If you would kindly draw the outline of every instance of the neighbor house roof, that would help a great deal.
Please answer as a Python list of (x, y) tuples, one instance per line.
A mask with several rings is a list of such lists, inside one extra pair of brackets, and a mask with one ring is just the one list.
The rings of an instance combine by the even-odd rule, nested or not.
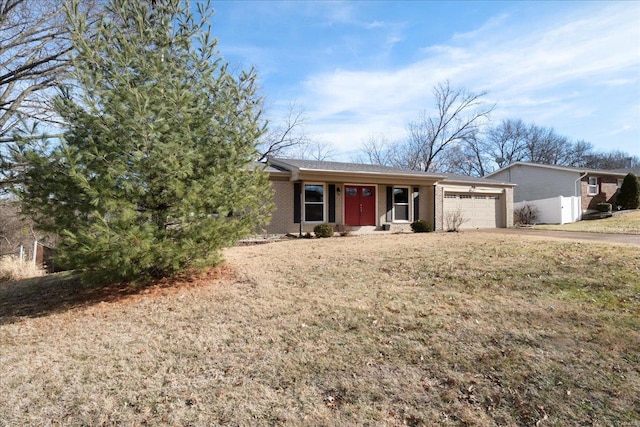
[(627, 169), (615, 169), (611, 170), (603, 169), (583, 168), (557, 165), (552, 165), (523, 162), (518, 161), (508, 165), (496, 171), (486, 175), (485, 178), (488, 178), (505, 170), (518, 166), (524, 166), (545, 169), (560, 170), (562, 171), (573, 172), (581, 174), (605, 175), (620, 176), (626, 176), (629, 172), (636, 174), (640, 172), (638, 169), (631, 168)]
[(640, 168), (624, 168), (620, 169), (616, 169), (606, 170), (607, 172), (614, 173), (618, 173), (626, 175), (630, 173), (632, 173), (637, 176), (640, 176)]

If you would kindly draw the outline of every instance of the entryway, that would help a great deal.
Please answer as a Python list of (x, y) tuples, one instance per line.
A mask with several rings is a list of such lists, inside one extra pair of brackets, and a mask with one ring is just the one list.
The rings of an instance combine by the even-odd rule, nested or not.
[(368, 186), (344, 185), (345, 205), (345, 225), (352, 226), (376, 226), (376, 186)]

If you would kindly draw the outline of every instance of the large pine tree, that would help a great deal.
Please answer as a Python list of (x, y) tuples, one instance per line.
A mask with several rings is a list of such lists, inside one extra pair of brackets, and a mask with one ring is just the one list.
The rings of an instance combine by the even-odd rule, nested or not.
[(64, 137), (51, 148), (27, 144), (25, 152), (29, 167), (20, 190), (23, 208), (43, 230), (62, 235), (58, 251), (62, 263), (88, 273), (85, 277), (104, 281), (125, 280), (144, 281), (151, 278), (168, 276), (188, 267), (218, 262), (220, 249), (256, 229), (267, 220), (271, 209), (269, 184), (265, 172), (249, 169), (251, 160), (256, 158), (256, 144), (263, 130), (260, 125), (260, 101), (256, 94), (254, 71), (234, 76), (219, 56), (207, 25), (212, 9), (198, 4), (197, 13), (193, 15), (188, 1), (110, 0), (92, 38), (84, 38), (90, 24), (72, 3), (68, 14), (73, 36), (74, 49), (73, 62), (76, 85), (57, 101), (57, 110), (67, 123)]

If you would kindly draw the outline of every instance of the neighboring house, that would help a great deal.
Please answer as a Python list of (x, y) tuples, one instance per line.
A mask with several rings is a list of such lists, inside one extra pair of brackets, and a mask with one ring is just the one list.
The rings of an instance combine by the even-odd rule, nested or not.
[(640, 169), (627, 169), (605, 170), (538, 164), (522, 162), (516, 162), (488, 175), (485, 177), (518, 185), (514, 191), (514, 202), (528, 202), (559, 197), (579, 197), (582, 213), (595, 210), (598, 203), (606, 202), (615, 205), (617, 193), (625, 176), (629, 173), (640, 174)]
[(475, 178), (457, 175), (437, 174), (374, 165), (317, 161), (270, 158), (266, 166), (274, 192), (275, 210), (266, 231), (273, 234), (305, 232), (312, 231), (315, 225), (325, 222), (351, 230), (370, 229), (410, 230), (411, 221), (424, 218), (435, 230), (447, 229), (447, 218), (454, 212), (460, 212), (466, 220), (460, 228), (491, 228), (512, 226), (512, 202), (514, 185), (484, 178)]

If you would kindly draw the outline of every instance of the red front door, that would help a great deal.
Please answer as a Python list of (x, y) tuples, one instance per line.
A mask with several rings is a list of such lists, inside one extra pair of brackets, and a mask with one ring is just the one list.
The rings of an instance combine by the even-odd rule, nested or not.
[(358, 186), (344, 185), (345, 203), (345, 225), (354, 226), (363, 226), (376, 225), (375, 202), (375, 186)]

